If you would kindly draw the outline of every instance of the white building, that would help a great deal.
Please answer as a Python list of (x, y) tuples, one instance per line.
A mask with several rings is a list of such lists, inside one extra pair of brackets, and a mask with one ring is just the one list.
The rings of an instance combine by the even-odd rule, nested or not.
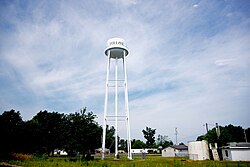
[(144, 149), (131, 149), (132, 154), (141, 154)]
[[(102, 148), (97, 148), (99, 149), (95, 149), (95, 154), (102, 154)], [(106, 154), (110, 154), (110, 149), (105, 148), (104, 154), (105, 153)]]
[(188, 149), (189, 159), (196, 160), (206, 160), (210, 159), (209, 156), (209, 150), (207, 141), (203, 140), (204, 141), (199, 141), (189, 142), (188, 145)]
[(188, 156), (188, 146), (184, 145), (172, 145), (174, 146), (170, 146), (162, 150), (162, 157), (184, 157)]
[(54, 155), (59, 155), (57, 156), (61, 155), (65, 155), (65, 156), (69, 154), (65, 151), (63, 150), (56, 149), (55, 151), (54, 149)]
[(229, 143), (229, 146), (224, 146), (220, 149), (222, 149), (222, 154), (223, 160), (241, 161), (250, 161), (250, 143)]
[(145, 152), (147, 154), (153, 154), (158, 153), (158, 150), (154, 148), (146, 148), (144, 149), (131, 149), (132, 154), (142, 154), (140, 153)]

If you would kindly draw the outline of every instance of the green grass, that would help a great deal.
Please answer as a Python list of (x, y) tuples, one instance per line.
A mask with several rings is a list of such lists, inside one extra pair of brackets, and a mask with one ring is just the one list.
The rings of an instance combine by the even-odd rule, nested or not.
[(121, 158), (119, 160), (115, 160), (113, 155), (105, 157), (105, 160), (101, 160), (100, 156), (95, 155), (95, 160), (91, 161), (82, 161), (79, 159), (71, 159), (67, 157), (51, 157), (33, 158), (32, 160), (22, 161), (24, 162), (18, 161), (11, 161), (10, 163), (20, 166), (29, 167), (54, 167), (58, 166), (63, 167), (75, 167), (88, 166), (93, 167), (91, 166), (102, 167), (117, 167), (115, 166), (124, 167), (173, 167), (171, 166), (180, 167), (221, 167), (250, 167), (250, 162), (242, 162), (220, 161), (193, 161), (188, 159), (182, 158), (166, 158), (159, 155), (146, 155), (146, 159), (142, 159), (140, 155), (133, 155), (133, 160), (128, 160), (125, 155), (121, 155)]

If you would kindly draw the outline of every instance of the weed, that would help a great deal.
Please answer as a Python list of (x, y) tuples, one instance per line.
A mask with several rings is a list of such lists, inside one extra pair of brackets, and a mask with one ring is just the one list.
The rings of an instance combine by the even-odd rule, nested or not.
[(10, 158), (14, 160), (23, 161), (32, 159), (32, 155), (25, 154), (12, 152), (11, 154), (10, 152)]
[(167, 158), (159, 156), (155, 156), (147, 155), (146, 159), (142, 159), (142, 157), (140, 156), (135, 155), (132, 160), (128, 160), (126, 156), (122, 154), (119, 160), (114, 160), (114, 156), (108, 156), (104, 158), (106, 159), (102, 161), (100, 157), (94, 157), (96, 158), (92, 161), (82, 161), (79, 159), (71, 161), (70, 162), (70, 157), (50, 157), (46, 159), (47, 158), (33, 158), (29, 160), (22, 161), (11, 161), (12, 164), (19, 165), (26, 167), (34, 166), (39, 167), (52, 167), (56, 166), (65, 167), (79, 167), (83, 166), (98, 167), (115, 167), (117, 166), (124, 167), (174, 167), (172, 166), (181, 167), (194, 167), (192, 166), (201, 167), (235, 167), (239, 166), (242, 167), (246, 167), (250, 166), (250, 162), (242, 162), (220, 161), (208, 161), (210, 160), (202, 161), (195, 161), (187, 159), (179, 158)]

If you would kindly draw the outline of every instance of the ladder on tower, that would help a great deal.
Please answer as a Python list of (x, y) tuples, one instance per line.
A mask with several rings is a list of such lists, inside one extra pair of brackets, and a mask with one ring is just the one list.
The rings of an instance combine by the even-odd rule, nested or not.
[(218, 152), (216, 148), (212, 148), (212, 152), (214, 160), (220, 160), (219, 157)]

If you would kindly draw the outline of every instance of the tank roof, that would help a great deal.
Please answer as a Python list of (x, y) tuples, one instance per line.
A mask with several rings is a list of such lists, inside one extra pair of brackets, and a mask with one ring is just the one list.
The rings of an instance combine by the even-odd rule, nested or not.
[(107, 48), (105, 49), (105, 53), (108, 57), (108, 51), (110, 51), (110, 57), (113, 58), (122, 58), (124, 55), (124, 53), (126, 57), (127, 56), (129, 52), (124, 39), (120, 38), (112, 38), (107, 41)]

